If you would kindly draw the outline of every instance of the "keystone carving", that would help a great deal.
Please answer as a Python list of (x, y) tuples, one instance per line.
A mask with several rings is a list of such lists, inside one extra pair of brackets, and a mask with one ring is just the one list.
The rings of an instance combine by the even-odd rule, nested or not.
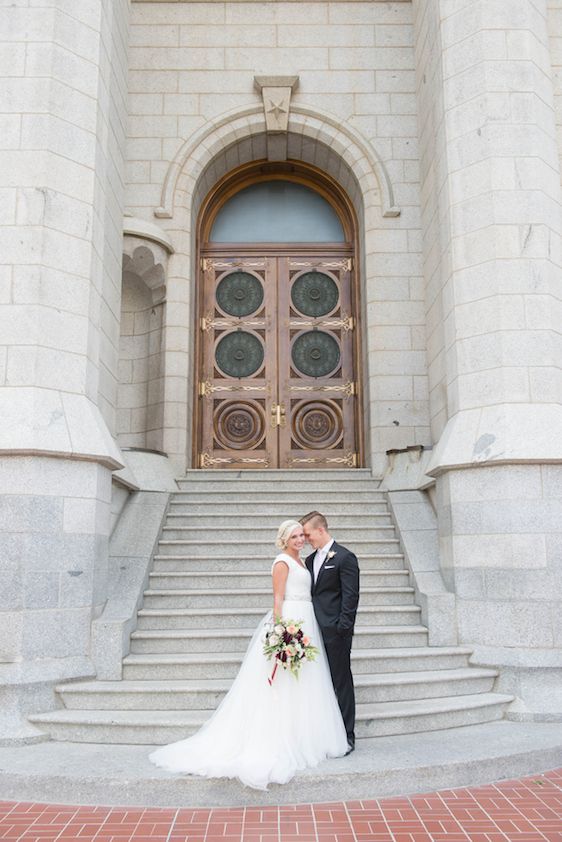
[(292, 92), (298, 88), (299, 76), (254, 76), (254, 87), (261, 93), (262, 97), (267, 133), (267, 148), (268, 160), (273, 161), (287, 160), (287, 137), (291, 96)]

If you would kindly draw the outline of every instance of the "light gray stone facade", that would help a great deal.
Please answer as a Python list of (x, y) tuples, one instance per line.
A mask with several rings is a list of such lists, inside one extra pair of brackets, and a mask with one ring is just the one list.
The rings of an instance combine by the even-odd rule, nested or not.
[[(91, 0), (86, 4), (55, 0), (0, 4), (0, 146), (0, 720), (0, 741), (29, 741), (40, 737), (25, 715), (54, 706), (53, 685), (103, 670), (103, 612), (115, 609), (113, 647), (122, 649), (155, 538), (154, 518), (176, 477), (192, 466), (194, 405), (198, 219), (207, 196), (229, 171), (268, 156), (268, 135), (262, 99), (253, 77), (296, 76), (285, 139), (287, 158), (311, 165), (336, 181), (351, 200), (357, 220), (357, 267), (360, 289), (361, 372), (365, 466), (385, 479), (413, 581), (435, 641), (474, 645), (477, 662), (500, 667), (499, 688), (518, 697), (509, 715), (521, 719), (562, 719), (562, 403), (562, 261), (561, 250), (562, 0), (316, 0), (312, 2), (188, 2), (184, 0)], [(142, 499), (150, 510), (144, 548), (109, 552), (110, 533), (122, 543)], [(131, 556), (139, 564), (118, 593), (119, 559)], [(142, 464), (127, 447), (168, 454)], [(403, 466), (423, 446), (423, 472)]]

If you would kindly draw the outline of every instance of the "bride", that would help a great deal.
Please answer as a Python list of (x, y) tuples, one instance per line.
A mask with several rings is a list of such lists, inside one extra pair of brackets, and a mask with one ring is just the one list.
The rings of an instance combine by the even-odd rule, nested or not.
[[(275, 559), (272, 566), (273, 608), (258, 625), (250, 643), (238, 674), (228, 693), (210, 719), (191, 737), (157, 749), (149, 757), (152, 762), (170, 771), (213, 777), (237, 778), (246, 786), (266, 790), (268, 783), (287, 783), (298, 770), (314, 766), (327, 757), (340, 757), (347, 753), (347, 736), (334, 691), (321, 635), (312, 607), (310, 574), (298, 555), (305, 543), (303, 528), (296, 520), (286, 520), (278, 528), (277, 545), (282, 551)], [(269, 684), (273, 663), (263, 655), (263, 640), (273, 617), (303, 623), (302, 630), (319, 650), (316, 660), (303, 662), (298, 679), (284, 669), (278, 669), (273, 682)]]

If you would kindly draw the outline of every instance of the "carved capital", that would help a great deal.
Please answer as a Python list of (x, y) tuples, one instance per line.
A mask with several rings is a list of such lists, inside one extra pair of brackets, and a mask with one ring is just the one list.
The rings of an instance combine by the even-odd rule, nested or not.
[[(140, 278), (151, 292), (153, 305), (161, 303), (165, 299), (166, 287), (166, 279), (165, 266), (167, 262), (167, 253), (160, 247), (153, 243), (148, 243), (140, 238), (125, 235), (123, 245), (123, 272), (133, 274)], [(164, 254), (157, 254), (158, 250)]]

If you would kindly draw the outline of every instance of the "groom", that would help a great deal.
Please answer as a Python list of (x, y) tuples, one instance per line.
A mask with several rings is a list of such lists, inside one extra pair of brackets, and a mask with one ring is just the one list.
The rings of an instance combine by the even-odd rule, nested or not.
[(350, 665), (350, 657), (355, 620), (359, 597), (359, 569), (356, 556), (349, 550), (335, 542), (329, 534), (327, 520), (320, 512), (313, 511), (300, 518), (306, 540), (315, 550), (305, 560), (312, 577), (312, 601), (316, 617), (321, 630), (330, 668), (332, 680), (346, 730), (348, 742), (348, 754), (355, 749), (355, 700), (353, 680)]

